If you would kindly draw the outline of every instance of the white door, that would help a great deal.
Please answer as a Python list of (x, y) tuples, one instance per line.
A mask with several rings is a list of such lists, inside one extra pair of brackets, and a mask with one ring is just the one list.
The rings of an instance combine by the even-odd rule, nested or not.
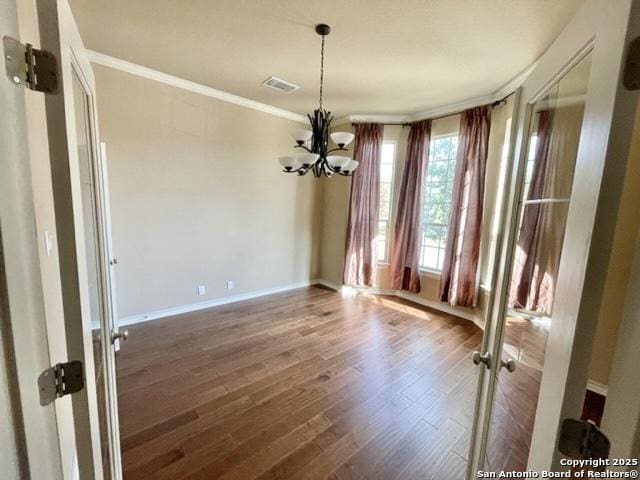
[(54, 201), (55, 205), (67, 344), (70, 357), (84, 359), (86, 388), (74, 396), (73, 403), (78, 449), (78, 461), (81, 478), (122, 478), (121, 467), (117, 407), (114, 344), (118, 334), (114, 326), (111, 294), (109, 225), (106, 214), (106, 186), (99, 141), (94, 75), (68, 3), (64, 0), (39, 3), (39, 17), (42, 48), (52, 52), (58, 58), (60, 95), (47, 95), (46, 106)]
[[(41, 208), (47, 200), (47, 192), (40, 182), (50, 183), (50, 172), (34, 171), (32, 159), (38, 156), (29, 135), (44, 122), (43, 94), (27, 90), (12, 83), (4, 73), (7, 58), (3, 58), (0, 82), (0, 244), (0, 383), (0, 451), (2, 478), (21, 478), (26, 474), (33, 478), (56, 478), (71, 480), (74, 476), (76, 449), (71, 398), (65, 397), (41, 406), (37, 378), (54, 364), (68, 362), (63, 320), (55, 305), (60, 299), (51, 280), (58, 278), (56, 249), (44, 240), (55, 238), (55, 222), (52, 215)], [(15, 0), (0, 0), (0, 35), (39, 45), (37, 24), (30, 12), (18, 11)], [(47, 163), (45, 140), (44, 145), (44, 163)]]
[(625, 48), (640, 29), (637, 0), (587, 0), (574, 18), (545, 53), (517, 94), (517, 138), (510, 176), (495, 289), (496, 294), (490, 310), (482, 351), (475, 359), (479, 364), (479, 387), (467, 478), (476, 478), (476, 471), (560, 469), (557, 445), (560, 424), (564, 418), (580, 418), (602, 290), (622, 183), (638, 93), (627, 90), (622, 84)]

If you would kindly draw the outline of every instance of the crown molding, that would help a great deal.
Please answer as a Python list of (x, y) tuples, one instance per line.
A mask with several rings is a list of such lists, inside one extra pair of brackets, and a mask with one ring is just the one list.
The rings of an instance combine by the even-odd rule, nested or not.
[(358, 114), (354, 115), (351, 115), (339, 118), (333, 123), (337, 126), (349, 123), (381, 123), (392, 124), (396, 123), (400, 124), (408, 122), (410, 117), (409, 115), (367, 114)]
[(502, 100), (517, 90), (524, 83), (539, 61), (536, 61), (497, 90), (490, 94), (458, 102), (440, 106), (412, 114), (399, 115), (371, 114), (361, 114), (342, 117), (336, 121), (336, 125), (341, 125), (347, 123), (396, 123), (400, 124), (413, 122), (433, 118), (456, 114), (468, 109)]
[(504, 85), (498, 90), (494, 94), (496, 100), (500, 100), (511, 94), (521, 86), (526, 80), (538, 64), (538, 60), (537, 60), (529, 66)]
[(339, 126), (346, 124), (351, 123), (351, 116), (345, 116), (334, 119), (332, 122), (332, 126), (336, 127)]
[[(306, 116), (226, 92), (201, 84), (155, 70), (127, 61), (91, 50), (87, 50), (89, 58), (92, 63), (104, 66), (200, 94), (223, 101), (302, 123), (307, 125), (308, 121)], [(432, 118), (456, 114), (464, 110), (491, 103), (501, 100), (512, 93), (521, 86), (537, 64), (537, 60), (531, 65), (496, 91), (490, 94), (450, 104), (443, 105), (413, 114), (358, 114), (345, 116), (335, 119), (332, 125), (339, 126), (351, 123), (373, 123), (402, 124)]]
[(478, 97), (446, 105), (444, 105), (420, 112), (408, 116), (408, 122), (414, 122), (427, 119), (452, 115), (456, 114), (471, 108), (492, 103), (497, 100), (495, 93), (479, 97)]
[(357, 114), (353, 115), (350, 115), (338, 118), (332, 122), (332, 126), (339, 126), (347, 124), (366, 123), (396, 124), (400, 125), (411, 121), (411, 115), (398, 115), (376, 114)]
[(88, 57), (92, 63), (104, 66), (172, 86), (230, 103), (247, 108), (302, 123), (308, 123), (306, 116), (229, 93), (201, 84), (155, 70), (127, 61), (91, 50), (87, 50)]

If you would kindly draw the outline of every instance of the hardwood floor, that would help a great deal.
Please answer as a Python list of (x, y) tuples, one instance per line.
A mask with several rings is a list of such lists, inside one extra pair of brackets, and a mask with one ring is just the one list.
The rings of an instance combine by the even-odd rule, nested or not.
[[(343, 299), (339, 292), (313, 287), (132, 326), (129, 339), (118, 354), (118, 386), (125, 479), (325, 479), (462, 479), (464, 473), (475, 397), (476, 373), (469, 354), (480, 345), (482, 331), (468, 321), (423, 308), (395, 298), (361, 296)], [(519, 429), (506, 427), (498, 439), (504, 445), (519, 438)], [(517, 442), (505, 452), (500, 464), (515, 466)], [(526, 398), (530, 382), (512, 386), (515, 398)]]

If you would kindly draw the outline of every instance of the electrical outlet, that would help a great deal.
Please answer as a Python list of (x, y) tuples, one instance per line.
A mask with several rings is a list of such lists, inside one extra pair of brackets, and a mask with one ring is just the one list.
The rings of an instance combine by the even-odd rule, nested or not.
[(205, 285), (202, 285), (198, 286), (198, 296), (200, 296), (205, 295), (206, 291), (206, 289)]
[(234, 281), (230, 280), (228, 281), (227, 282), (227, 289), (230, 290), (234, 288)]

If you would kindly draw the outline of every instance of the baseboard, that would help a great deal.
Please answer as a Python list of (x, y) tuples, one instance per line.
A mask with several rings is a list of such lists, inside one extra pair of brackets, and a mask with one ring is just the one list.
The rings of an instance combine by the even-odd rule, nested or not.
[[(418, 295), (403, 291), (366, 287), (347, 287), (319, 278), (306, 281), (253, 291), (244, 293), (181, 306), (158, 310), (143, 314), (126, 317), (119, 319), (117, 327), (126, 326), (167, 317), (214, 307), (243, 301), (306, 287), (317, 284), (322, 285), (344, 294), (365, 293), (375, 295), (385, 295), (396, 296), (433, 309), (477, 323), (476, 317), (470, 312), (455, 308), (445, 303), (432, 301)], [(97, 324), (92, 328), (98, 328)], [(598, 393), (600, 391), (592, 389)]]
[(360, 293), (364, 293), (374, 295), (385, 295), (396, 296), (427, 307), (471, 321), (478, 324), (477, 319), (471, 311), (466, 311), (452, 307), (448, 304), (429, 300), (416, 294), (400, 290), (376, 288), (377, 287), (356, 287), (342, 286), (323, 279), (316, 279), (315, 283), (323, 285), (344, 294), (350, 295)]
[(446, 313), (477, 323), (477, 318), (471, 313), (473, 312), (452, 307), (448, 304), (443, 302), (438, 302), (426, 299), (416, 294), (404, 291), (395, 291), (395, 295), (399, 297), (428, 307)]
[(118, 327), (130, 325), (167, 317), (214, 307), (243, 301), (306, 287), (323, 282), (314, 279), (306, 281), (253, 291), (235, 295), (214, 299), (207, 301), (159, 310), (137, 315), (121, 318), (118, 322)]
[(342, 290), (342, 286), (339, 285), (324, 279), (315, 279), (313, 280), (312, 281), (312, 285), (317, 284), (325, 286), (338, 292)]
[(587, 385), (587, 389), (598, 394), (606, 397), (607, 395), (608, 389), (607, 385), (591, 380), (588, 380)]
[(394, 296), (396, 295), (396, 291), (392, 289), (386, 289), (374, 287), (362, 287), (342, 286), (341, 291), (346, 294), (351, 295), (360, 293), (364, 293), (372, 295), (387, 295)]

